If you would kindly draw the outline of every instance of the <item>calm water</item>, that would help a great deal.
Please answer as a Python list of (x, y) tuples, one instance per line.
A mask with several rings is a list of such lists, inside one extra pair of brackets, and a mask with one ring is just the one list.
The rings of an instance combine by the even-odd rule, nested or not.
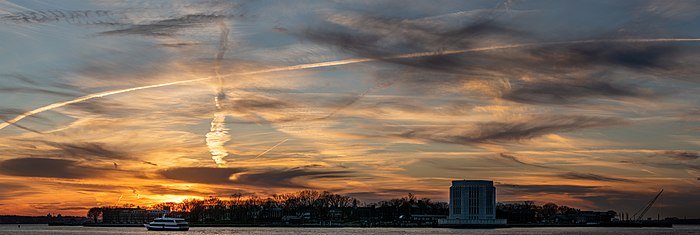
[(193, 234), (288, 234), (296, 234), (363, 235), (408, 234), (482, 234), (486, 235), (499, 234), (552, 234), (556, 235), (565, 234), (667, 234), (700, 234), (700, 226), (685, 226), (679, 225), (672, 228), (517, 228), (495, 229), (453, 229), (431, 228), (249, 228), (203, 228), (199, 227), (195, 228), (191, 228), (189, 232), (149, 232), (144, 228), (118, 228), (96, 227), (50, 227), (46, 225), (22, 225), (20, 229), (15, 225), (0, 225), (0, 234), (35, 234), (39, 235), (46, 234)]

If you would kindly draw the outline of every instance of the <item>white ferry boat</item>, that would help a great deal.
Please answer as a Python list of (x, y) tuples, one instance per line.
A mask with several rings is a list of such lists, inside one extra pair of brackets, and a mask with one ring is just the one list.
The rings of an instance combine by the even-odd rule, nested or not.
[(189, 227), (188, 222), (181, 218), (172, 218), (163, 216), (162, 218), (157, 218), (153, 221), (149, 223), (143, 225), (150, 231), (188, 231)]

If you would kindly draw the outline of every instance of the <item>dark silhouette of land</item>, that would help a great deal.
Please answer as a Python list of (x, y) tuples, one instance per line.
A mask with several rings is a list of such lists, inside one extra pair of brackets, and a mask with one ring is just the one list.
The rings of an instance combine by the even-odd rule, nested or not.
[[(65, 216), (18, 216), (14, 215), (0, 216), (0, 224), (33, 224), (104, 226), (139, 226), (165, 214), (171, 217), (178, 217), (186, 219), (192, 227), (203, 226), (320, 226), (329, 227), (342, 226), (365, 227), (436, 227), (438, 219), (446, 218), (449, 213), (449, 205), (445, 202), (434, 201), (428, 198), (417, 198), (413, 193), (403, 197), (371, 203), (363, 203), (354, 198), (324, 191), (305, 190), (300, 192), (263, 197), (234, 194), (227, 198), (211, 197), (204, 199), (187, 199), (179, 203), (169, 202), (142, 207), (128, 204), (120, 206), (94, 207), (87, 212), (87, 217)], [(508, 226), (526, 227), (547, 226), (669, 226), (673, 224), (700, 224), (700, 219), (679, 219), (674, 217), (661, 220), (625, 221), (624, 217), (613, 211), (585, 211), (575, 208), (548, 203), (541, 205), (528, 201), (522, 202), (498, 203), (496, 213), (497, 219), (508, 219)]]
[[(410, 193), (403, 197), (366, 204), (355, 198), (327, 192), (305, 190), (300, 192), (263, 197), (234, 194), (227, 198), (210, 197), (206, 199), (188, 199), (178, 203), (162, 203), (142, 208), (129, 205), (122, 207), (97, 207), (89, 210), (88, 215), (93, 225), (140, 225), (166, 213), (170, 216), (184, 218), (194, 227), (199, 226), (356, 226), (379, 227), (383, 226), (396, 227), (436, 227), (438, 219), (445, 219), (449, 213), (449, 205), (445, 202), (434, 201), (428, 198), (418, 198)], [(670, 226), (671, 220), (627, 221), (614, 211), (585, 211), (575, 208), (548, 203), (543, 205), (537, 205), (532, 201), (508, 203), (497, 203), (496, 217), (500, 219), (507, 219), (509, 226), (629, 226)]]

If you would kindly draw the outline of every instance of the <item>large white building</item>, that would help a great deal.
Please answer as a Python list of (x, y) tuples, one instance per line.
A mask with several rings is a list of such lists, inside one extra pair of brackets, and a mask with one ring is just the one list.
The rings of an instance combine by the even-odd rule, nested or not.
[(507, 220), (501, 219), (496, 219), (496, 189), (492, 181), (480, 180), (454, 180), (450, 188), (449, 217), (438, 221), (442, 225), (494, 225), (505, 224)]

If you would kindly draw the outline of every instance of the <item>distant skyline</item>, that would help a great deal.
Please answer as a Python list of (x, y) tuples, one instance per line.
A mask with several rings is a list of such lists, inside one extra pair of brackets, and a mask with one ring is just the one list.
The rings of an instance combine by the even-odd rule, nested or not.
[(700, 218), (700, 46), (700, 1), (622, 1), (203, 1), (0, 1), (0, 210), (2, 214), (43, 215), (50, 213), (84, 216), (88, 208), (128, 203), (146, 205), (195, 197), (280, 194), (304, 189), (325, 190), (370, 202), (412, 194), (446, 202), (451, 181), (457, 179), (493, 179), (500, 201), (550, 202), (590, 210), (637, 211), (663, 188), (664, 193), (648, 214)]

